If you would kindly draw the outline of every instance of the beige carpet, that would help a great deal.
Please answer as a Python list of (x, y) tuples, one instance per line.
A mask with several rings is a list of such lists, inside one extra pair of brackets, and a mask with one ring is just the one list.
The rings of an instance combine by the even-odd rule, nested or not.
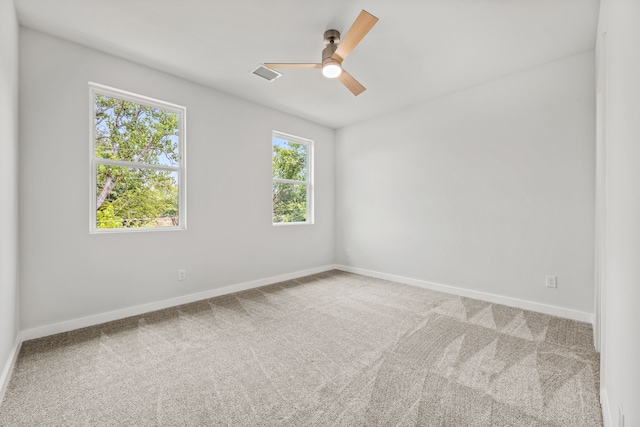
[(598, 392), (598, 356), (593, 350), (591, 325), (337, 271), (333, 271), (23, 343), (0, 413), (0, 426), (179, 426), (539, 426), (602, 426)]

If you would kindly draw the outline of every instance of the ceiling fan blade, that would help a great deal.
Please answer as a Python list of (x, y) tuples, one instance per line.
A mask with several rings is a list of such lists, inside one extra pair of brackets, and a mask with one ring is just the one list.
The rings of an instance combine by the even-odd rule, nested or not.
[(343, 69), (341, 73), (338, 78), (356, 97), (367, 89), (356, 80), (356, 79)]
[(268, 68), (275, 69), (311, 69), (322, 68), (322, 64), (318, 63), (265, 63), (264, 66)]
[(357, 45), (378, 21), (378, 18), (372, 15), (366, 11), (362, 10), (343, 39), (340, 42), (336, 50), (332, 56), (333, 59), (340, 61), (344, 60)]

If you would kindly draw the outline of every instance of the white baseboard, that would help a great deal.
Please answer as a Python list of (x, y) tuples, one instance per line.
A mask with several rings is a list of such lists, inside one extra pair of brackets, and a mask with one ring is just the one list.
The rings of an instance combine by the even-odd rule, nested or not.
[(373, 271), (350, 266), (336, 265), (335, 268), (344, 271), (353, 273), (387, 280), (418, 287), (476, 299), (542, 313), (593, 324), (594, 318), (593, 314), (560, 307), (554, 306), (513, 298), (447, 285), (416, 279)]
[(2, 371), (0, 378), (0, 403), (3, 401), (6, 390), (18, 356), (22, 343), (21, 334), (17, 334), (16, 338), (9, 357)]
[(342, 265), (326, 265), (320, 267), (231, 285), (206, 291), (141, 305), (51, 324), (28, 329), (21, 332), (21, 340), (25, 341), (120, 319), (223, 295), (293, 279), (334, 269), (392, 281), (405, 284), (505, 305), (543, 313), (585, 322), (593, 323), (593, 314), (589, 313), (502, 296), (416, 279)]
[(33, 328), (22, 331), (21, 336), (23, 341), (29, 340), (82, 328), (146, 313), (206, 299), (276, 283), (335, 269), (336, 265), (327, 265), (315, 268), (231, 285), (206, 291), (141, 305), (102, 313), (85, 317)]
[(594, 313), (592, 325), (593, 335), (593, 339), (594, 345), (596, 352), (601, 353), (601, 345), (600, 332), (598, 326), (596, 322), (596, 314)]
[(600, 400), (601, 404), (604, 427), (615, 427), (612, 421), (611, 410), (609, 402), (607, 393), (605, 389), (600, 389)]

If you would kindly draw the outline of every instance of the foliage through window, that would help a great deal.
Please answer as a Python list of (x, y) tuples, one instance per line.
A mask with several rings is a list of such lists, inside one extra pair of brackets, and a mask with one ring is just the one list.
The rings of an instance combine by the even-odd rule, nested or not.
[(96, 84), (90, 84), (92, 117), (91, 148), (92, 155), (91, 162), (92, 195), (91, 208), (91, 231), (168, 229), (185, 229), (185, 135), (185, 108)]
[(300, 223), (313, 223), (313, 214), (312, 163), (313, 141), (277, 132), (274, 132), (272, 138), (273, 211), (272, 220), (273, 224)]

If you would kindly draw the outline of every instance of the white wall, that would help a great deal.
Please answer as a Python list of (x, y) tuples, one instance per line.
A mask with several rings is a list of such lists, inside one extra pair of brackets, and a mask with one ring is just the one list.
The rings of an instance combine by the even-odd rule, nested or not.
[[(599, 87), (606, 88), (606, 114), (604, 118), (606, 129), (606, 237), (603, 286), (605, 303), (602, 357), (602, 396), (605, 419), (610, 427), (618, 426), (618, 411), (621, 404), (624, 411), (626, 427), (640, 427), (640, 312), (638, 308), (640, 301), (640, 52), (637, 45), (640, 38), (640, 2), (633, 0), (602, 0), (598, 34), (606, 33), (606, 50), (601, 43), (598, 47), (598, 55), (606, 69), (606, 81), (599, 81)], [(599, 79), (603, 79), (603, 73), (599, 73)]]
[[(348, 266), (426, 281), (578, 312), (578, 318), (589, 318), (593, 312), (595, 101), (593, 51), (582, 54), (467, 89), (393, 114), (341, 129), (336, 133), (337, 181), (337, 261)], [(545, 289), (544, 277), (549, 274), (558, 276), (558, 289)]]
[[(318, 267), (334, 263), (334, 130), (272, 110), (124, 60), (26, 29), (20, 29), (20, 189), (21, 199), (20, 252), (22, 329), (28, 329), (240, 283)], [(89, 101), (87, 84), (89, 80), (187, 107), (188, 231), (100, 235), (88, 233), (89, 198)], [(271, 223), (271, 133), (273, 129), (315, 140), (315, 226), (273, 227)], [(177, 270), (187, 269), (187, 281), (177, 282)]]
[(0, 272), (0, 395), (6, 373), (11, 362), (19, 328), (18, 317), (18, 23), (12, 0), (0, 0), (0, 201)]

